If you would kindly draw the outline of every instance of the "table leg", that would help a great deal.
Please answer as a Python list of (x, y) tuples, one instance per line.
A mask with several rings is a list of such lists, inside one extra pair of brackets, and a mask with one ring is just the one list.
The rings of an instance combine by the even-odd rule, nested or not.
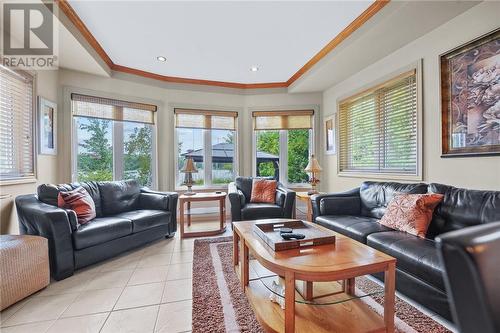
[(219, 204), (220, 223), (220, 230), (222, 231), (224, 227), (225, 221), (225, 198), (221, 198)]
[(237, 232), (233, 232), (233, 265), (236, 267), (238, 265), (239, 259), (239, 238), (240, 238)]
[(179, 204), (179, 222), (180, 226), (181, 238), (182, 240), (184, 237), (184, 201), (180, 201)]
[(310, 198), (307, 202), (307, 221), (312, 222), (313, 222), (312, 205), (311, 199)]
[(303, 296), (306, 301), (312, 301), (314, 297), (313, 296), (313, 282), (311, 281), (303, 281)]
[(345, 292), (349, 295), (355, 295), (355, 278), (352, 278), (345, 280)]
[(191, 203), (189, 200), (187, 203), (187, 210), (189, 211), (188, 218), (188, 227), (192, 226), (191, 225), (192, 218), (191, 213)]
[(286, 271), (285, 274), (285, 333), (295, 333), (295, 278), (294, 273), (290, 271)]
[(242, 257), (240, 262), (241, 268), (241, 281), (243, 289), (245, 290), (245, 288), (249, 283), (249, 249), (247, 245), (246, 244), (244, 239), (241, 239), (240, 244), (240, 254)]
[(394, 333), (394, 324), (395, 302), (395, 263), (390, 263), (387, 269), (384, 274), (384, 284), (385, 288), (384, 301), (384, 320), (386, 328), (386, 332), (390, 333)]

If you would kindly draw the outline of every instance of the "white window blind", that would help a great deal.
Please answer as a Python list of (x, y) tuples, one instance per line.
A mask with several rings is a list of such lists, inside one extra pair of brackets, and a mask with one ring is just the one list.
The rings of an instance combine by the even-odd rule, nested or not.
[(33, 178), (35, 173), (34, 150), (34, 88), (33, 77), (27, 73), (19, 71), (14, 71), (0, 65), (0, 176), (0, 180), (11, 180), (27, 178)]
[(293, 111), (254, 111), (252, 114), (254, 121), (254, 130), (278, 130), (301, 129), (312, 129), (312, 119), (314, 112), (313, 110), (295, 110)]
[(72, 106), (72, 111), (74, 116), (80, 116), (103, 119), (154, 124), (154, 113), (158, 110), (155, 105), (131, 102), (107, 98), (84, 95), (74, 93), (71, 94)]
[(208, 129), (231, 130), (236, 130), (236, 123), (238, 112), (219, 111), (184, 109), (177, 108), (174, 110), (176, 117), (176, 128), (191, 128)]
[(355, 172), (397, 174), (410, 175), (417, 175), (418, 171), (417, 108), (417, 90), (416, 71), (413, 70), (402, 74), (391, 80), (366, 91), (344, 100), (339, 103), (339, 169), (341, 173)]

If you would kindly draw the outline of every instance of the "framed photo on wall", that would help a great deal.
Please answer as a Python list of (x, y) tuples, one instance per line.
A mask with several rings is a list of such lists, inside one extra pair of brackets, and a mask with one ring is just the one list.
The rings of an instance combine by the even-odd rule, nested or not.
[(492, 155), (500, 155), (500, 28), (490, 33), (446, 53), (440, 56), (441, 78), (441, 106), (442, 128), (442, 157)]
[(328, 154), (336, 154), (336, 132), (335, 115), (333, 115), (326, 118), (325, 118), (324, 122), (325, 138), (325, 149), (326, 149), (325, 153)]
[(52, 155), (57, 155), (57, 104), (46, 99), (38, 95), (38, 140), (39, 154)]

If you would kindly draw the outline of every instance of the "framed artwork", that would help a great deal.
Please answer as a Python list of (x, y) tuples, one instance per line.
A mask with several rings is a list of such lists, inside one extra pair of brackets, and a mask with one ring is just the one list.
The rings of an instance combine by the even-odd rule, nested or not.
[(57, 104), (38, 96), (38, 138), (39, 154), (53, 155), (57, 154)]
[(500, 28), (490, 33), (446, 53), (440, 56), (441, 76), (441, 105), (442, 127), (442, 157), (465, 156), (496, 155), (500, 154)]
[(326, 154), (335, 154), (336, 152), (336, 132), (335, 119), (335, 115), (325, 118), (324, 124), (325, 134), (325, 140)]

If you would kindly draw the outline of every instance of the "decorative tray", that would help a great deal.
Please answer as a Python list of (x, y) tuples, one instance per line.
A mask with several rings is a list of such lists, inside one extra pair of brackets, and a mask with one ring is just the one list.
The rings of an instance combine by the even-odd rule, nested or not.
[[(335, 243), (335, 236), (334, 234), (312, 223), (299, 220), (279, 219), (269, 219), (254, 223), (253, 230), (273, 251), (279, 251), (305, 247), (318, 245), (333, 244)], [(306, 235), (304, 239), (296, 240), (297, 239), (287, 240), (283, 239), (280, 234), (280, 228), (289, 228), (293, 229), (293, 233), (298, 233)]]

